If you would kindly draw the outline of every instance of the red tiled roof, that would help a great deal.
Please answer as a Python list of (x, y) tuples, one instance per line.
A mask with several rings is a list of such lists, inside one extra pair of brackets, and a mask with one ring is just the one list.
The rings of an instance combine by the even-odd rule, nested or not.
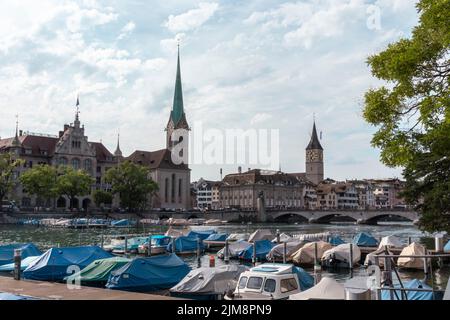
[(96, 151), (96, 159), (99, 161), (108, 161), (108, 158), (112, 159), (113, 157), (112, 153), (101, 143), (97, 142), (92, 142), (89, 144), (93, 145)]
[(128, 160), (134, 163), (137, 163), (142, 165), (147, 166), (151, 169), (161, 168), (162, 169), (187, 169), (187, 166), (183, 164), (181, 165), (177, 165), (172, 161), (171, 156), (171, 152), (167, 149), (160, 150), (151, 152), (147, 151), (142, 151), (138, 150), (132, 153), (129, 157), (125, 158), (125, 160)]

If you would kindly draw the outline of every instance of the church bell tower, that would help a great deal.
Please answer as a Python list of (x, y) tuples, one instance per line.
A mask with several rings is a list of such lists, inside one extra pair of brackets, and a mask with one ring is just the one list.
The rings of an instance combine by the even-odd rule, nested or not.
[(323, 153), (323, 149), (318, 138), (316, 129), (315, 120), (314, 122), (312, 132), (311, 139), (306, 149), (306, 178), (315, 184), (319, 184), (320, 182), (324, 180), (324, 168)]

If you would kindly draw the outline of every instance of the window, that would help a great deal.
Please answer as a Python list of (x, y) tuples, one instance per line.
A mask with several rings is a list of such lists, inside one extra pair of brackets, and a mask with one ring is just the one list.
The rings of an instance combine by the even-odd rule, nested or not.
[(264, 290), (265, 292), (269, 292), (271, 293), (275, 292), (276, 286), (276, 281), (273, 279), (268, 279), (265, 281)]
[(248, 278), (244, 276), (245, 277), (241, 277), (240, 281), (239, 279), (239, 284), (238, 288), (240, 289), (244, 289), (246, 286)]
[(79, 170), (80, 168), (80, 160), (78, 158), (74, 158), (73, 160), (72, 158), (72, 166), (74, 170)]
[(169, 180), (167, 177), (165, 180), (165, 202), (168, 202), (168, 192), (169, 184)]
[(250, 289), (260, 289), (262, 285), (263, 279), (260, 277), (250, 277), (247, 284), (247, 288)]
[(92, 161), (90, 159), (86, 159), (85, 161), (84, 159), (84, 168), (86, 172), (91, 173), (92, 169)]
[(63, 157), (59, 159), (59, 165), (63, 166), (67, 166), (68, 161), (67, 160), (67, 159)]
[(178, 182), (178, 193), (179, 201), (181, 204), (182, 198), (182, 179), (179, 179)]
[(172, 183), (171, 188), (171, 202), (174, 203), (175, 201), (175, 184), (176, 180), (175, 178), (175, 174), (172, 174), (171, 185)]
[(290, 279), (285, 279), (281, 280), (281, 293), (284, 293), (299, 289), (297, 283), (294, 278), (288, 278)]

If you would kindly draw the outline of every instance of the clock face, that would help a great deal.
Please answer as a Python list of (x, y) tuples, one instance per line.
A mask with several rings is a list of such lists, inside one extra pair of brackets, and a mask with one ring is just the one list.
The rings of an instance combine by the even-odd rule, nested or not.
[(307, 150), (306, 153), (306, 157), (307, 161), (312, 161), (310, 162), (317, 161), (322, 161), (322, 155), (320, 151), (316, 150)]

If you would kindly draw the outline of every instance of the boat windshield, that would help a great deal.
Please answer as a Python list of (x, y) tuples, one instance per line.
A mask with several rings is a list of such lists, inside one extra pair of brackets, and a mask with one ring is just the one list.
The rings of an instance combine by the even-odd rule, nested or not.
[(276, 281), (273, 279), (266, 279), (264, 287), (264, 291), (267, 292), (271, 293), (275, 292), (276, 286)]
[(287, 279), (283, 279), (280, 284), (281, 286), (281, 292), (284, 293), (296, 290), (298, 289), (297, 281), (293, 278), (289, 278)]
[(261, 277), (250, 277), (247, 283), (247, 288), (250, 289), (260, 289), (262, 285), (263, 281), (263, 278)]
[(248, 278), (244, 276), (239, 280), (239, 289), (244, 289), (247, 283)]

